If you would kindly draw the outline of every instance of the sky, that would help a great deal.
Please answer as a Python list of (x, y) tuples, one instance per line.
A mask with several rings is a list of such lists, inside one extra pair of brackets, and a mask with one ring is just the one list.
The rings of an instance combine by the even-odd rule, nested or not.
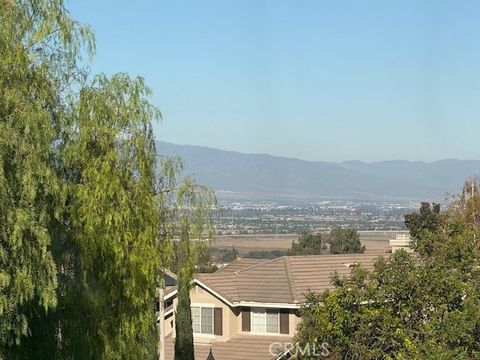
[(447, 158), (480, 159), (480, 2), (475, 0), (219, 0), (150, 0), (125, 1), (69, 0), (66, 5), (74, 18), (91, 26), (96, 35), (97, 54), (91, 66), (93, 72), (110, 74), (121, 72), (142, 76), (153, 91), (151, 101), (162, 110), (163, 122), (155, 125), (155, 136), (159, 140), (182, 144), (198, 145), (249, 153), (266, 153), (309, 160), (334, 161), (354, 160), (375, 161), (399, 159), (430, 161)]

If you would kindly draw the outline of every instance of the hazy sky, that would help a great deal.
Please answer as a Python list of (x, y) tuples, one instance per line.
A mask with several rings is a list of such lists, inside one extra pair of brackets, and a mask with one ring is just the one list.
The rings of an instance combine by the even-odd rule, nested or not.
[(144, 77), (154, 92), (153, 101), (162, 111), (165, 121), (155, 128), (157, 139), (176, 143), (200, 145), (252, 153), (260, 152), (312, 160), (337, 161), (355, 159), (370, 161), (390, 159), (433, 160), (444, 158), (480, 159), (480, 1), (402, 0), (354, 1), (332, 0), (242, 0), (142, 1), (70, 0), (68, 6), (75, 18), (90, 25), (96, 33), (97, 55), (92, 67), (95, 72), (113, 73), (123, 71)]

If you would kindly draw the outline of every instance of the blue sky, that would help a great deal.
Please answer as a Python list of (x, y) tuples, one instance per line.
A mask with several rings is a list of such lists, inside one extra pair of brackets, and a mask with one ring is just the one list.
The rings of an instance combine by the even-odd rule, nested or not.
[(154, 93), (152, 100), (162, 111), (165, 120), (154, 128), (157, 139), (176, 143), (200, 145), (251, 153), (267, 153), (311, 160), (338, 161), (356, 159), (367, 161), (398, 159), (431, 161), (445, 158), (480, 159), (480, 1), (404, 0), (314, 0), (310, 1), (294, 0), (113, 1), (71, 0), (67, 3), (73, 17), (95, 29), (97, 43), (97, 55), (92, 66), (93, 72), (126, 72), (144, 77)]

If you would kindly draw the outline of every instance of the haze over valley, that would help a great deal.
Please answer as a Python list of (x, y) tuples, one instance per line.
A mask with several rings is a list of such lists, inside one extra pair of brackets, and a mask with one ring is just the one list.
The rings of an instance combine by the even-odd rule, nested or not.
[(241, 199), (245, 200), (262, 199), (279, 200), (324, 199), (369, 201), (398, 201), (405, 202), (434, 201), (441, 202), (451, 194), (456, 194), (466, 179), (480, 173), (480, 160), (463, 160), (449, 159), (432, 162), (394, 160), (370, 163), (359, 161), (347, 161), (338, 163), (318, 161), (309, 161), (263, 154), (248, 154), (190, 145), (178, 145), (158, 141), (156, 144), (158, 153), (164, 155), (179, 155), (185, 161), (185, 173), (193, 175), (198, 182), (214, 189), (220, 199)]

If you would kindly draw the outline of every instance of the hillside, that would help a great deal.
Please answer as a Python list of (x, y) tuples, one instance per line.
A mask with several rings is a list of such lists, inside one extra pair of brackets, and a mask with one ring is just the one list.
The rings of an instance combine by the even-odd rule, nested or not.
[(187, 145), (179, 145), (163, 142), (156, 143), (158, 153), (164, 155), (178, 155), (184, 159), (187, 173), (193, 175), (198, 182), (210, 186), (221, 194), (228, 193), (246, 198), (279, 197), (314, 197), (352, 199), (400, 199), (423, 200), (442, 200), (446, 194), (458, 192), (465, 179), (471, 176), (480, 174), (480, 160), (465, 161), (461, 160), (444, 160), (432, 162), (388, 161), (369, 163), (358, 161), (349, 161), (340, 163), (308, 161), (262, 154), (247, 154), (204, 147)]

